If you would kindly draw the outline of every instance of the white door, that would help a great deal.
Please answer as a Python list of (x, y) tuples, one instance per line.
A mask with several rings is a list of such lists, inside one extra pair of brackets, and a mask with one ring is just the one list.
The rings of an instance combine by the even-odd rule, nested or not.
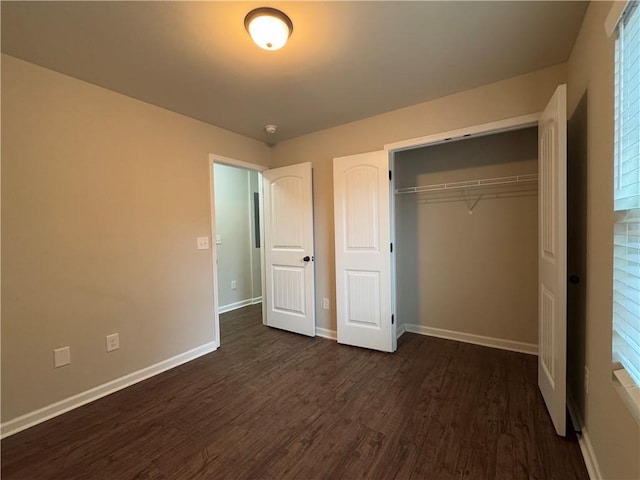
[(311, 163), (305, 163), (263, 171), (264, 217), (265, 290), (266, 296), (263, 300), (266, 311), (266, 322), (268, 326), (282, 329), (310, 336), (315, 336), (314, 267), (312, 181)]
[(337, 338), (340, 343), (390, 352), (395, 350), (395, 325), (392, 326), (390, 260), (390, 238), (389, 165), (386, 151), (379, 151), (334, 159), (334, 208), (335, 230)]
[(557, 433), (563, 437), (566, 433), (566, 260), (566, 217), (567, 191), (566, 165), (567, 139), (566, 101), (566, 85), (561, 85), (557, 89), (539, 121), (538, 129), (539, 133), (539, 238), (538, 341), (539, 345), (538, 366), (538, 383)]

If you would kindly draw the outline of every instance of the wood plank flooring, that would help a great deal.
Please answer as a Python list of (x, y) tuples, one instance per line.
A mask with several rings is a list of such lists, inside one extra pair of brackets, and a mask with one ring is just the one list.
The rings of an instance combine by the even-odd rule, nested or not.
[(396, 354), (385, 354), (341, 345), (326, 339), (304, 337), (262, 326), (259, 305), (221, 315), (222, 348), (210, 354), (1, 441), (3, 480), (86, 479), (393, 479), (589, 479), (575, 437), (557, 437), (536, 385), (536, 357), (407, 333), (400, 338)]

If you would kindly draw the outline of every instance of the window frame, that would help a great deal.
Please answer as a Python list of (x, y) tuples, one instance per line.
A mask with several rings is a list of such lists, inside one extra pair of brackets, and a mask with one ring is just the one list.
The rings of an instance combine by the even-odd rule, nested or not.
[[(614, 262), (612, 266), (613, 281), (612, 316), (611, 320), (612, 334), (611, 350), (612, 354), (612, 379), (615, 386), (638, 422), (640, 422), (640, 379), (632, 377), (622, 363), (623, 359), (620, 355), (620, 349), (616, 350), (616, 343), (622, 343), (628, 348), (636, 351), (625, 338), (621, 338), (614, 325), (616, 313), (616, 286), (620, 268), (616, 266), (616, 235), (620, 236), (619, 230), (626, 228), (625, 239), (629, 236), (628, 223), (635, 225), (640, 214), (640, 192), (632, 194), (631, 201), (627, 198), (622, 200), (619, 196), (623, 172), (623, 133), (622, 122), (624, 118), (621, 101), (623, 71), (621, 73), (623, 48), (620, 44), (620, 30), (630, 15), (640, 15), (640, 2), (636, 1), (614, 2), (604, 27), (610, 35), (615, 34), (614, 107), (614, 150), (613, 167), (614, 171), (613, 198), (615, 220), (612, 233)], [(633, 361), (629, 366), (632, 370), (636, 367)], [(640, 114), (636, 119), (640, 127)], [(625, 270), (623, 275), (628, 275), (629, 270)], [(637, 158), (640, 168), (640, 154)], [(627, 283), (627, 290), (631, 289)], [(633, 311), (630, 316), (635, 316)], [(625, 299), (630, 298), (626, 294)]]

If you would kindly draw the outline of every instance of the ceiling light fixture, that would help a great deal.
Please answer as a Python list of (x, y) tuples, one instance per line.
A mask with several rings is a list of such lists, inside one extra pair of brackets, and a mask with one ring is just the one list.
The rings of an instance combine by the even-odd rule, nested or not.
[(283, 47), (286, 43), (293, 30), (293, 25), (289, 17), (282, 12), (276, 9), (267, 7), (262, 7), (250, 11), (246, 16), (244, 22), (245, 27), (255, 43), (261, 48), (268, 50), (277, 50)]

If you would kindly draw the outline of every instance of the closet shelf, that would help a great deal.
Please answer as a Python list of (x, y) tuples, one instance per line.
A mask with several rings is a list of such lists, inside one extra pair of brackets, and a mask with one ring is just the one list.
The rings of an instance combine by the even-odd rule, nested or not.
[(471, 180), (465, 181), (419, 186), (400, 188), (395, 190), (396, 195), (397, 194), (425, 193), (446, 191), (471, 188), (475, 189), (485, 187), (491, 187), (507, 185), (529, 184), (538, 181), (538, 174), (528, 174), (522, 175)]

